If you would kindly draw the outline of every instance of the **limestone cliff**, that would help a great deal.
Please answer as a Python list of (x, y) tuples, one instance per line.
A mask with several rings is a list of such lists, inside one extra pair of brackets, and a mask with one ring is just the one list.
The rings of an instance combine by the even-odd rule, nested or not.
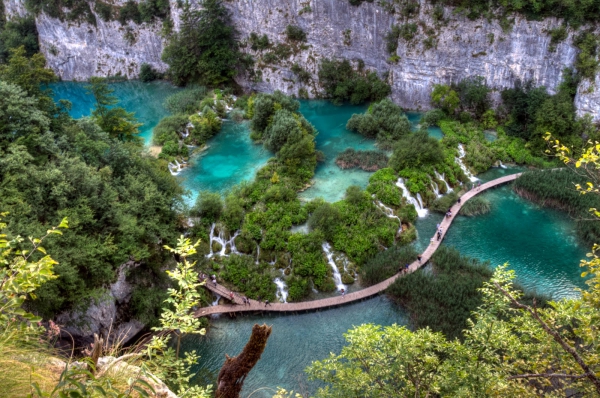
[[(262, 81), (239, 80), (242, 85), (262, 91), (280, 90), (295, 95), (303, 85), (299, 83), (290, 66), (296, 63), (313, 74), (313, 82), (308, 83), (308, 94), (313, 97), (318, 89), (316, 74), (319, 58), (328, 57), (364, 60), (366, 67), (387, 75), (393, 90), (393, 99), (404, 108), (427, 109), (432, 84), (447, 83), (476, 75), (484, 76), (488, 84), (498, 89), (512, 87), (516, 79), (531, 80), (554, 91), (560, 82), (563, 67), (572, 67), (578, 51), (572, 44), (573, 32), (551, 52), (548, 30), (560, 25), (560, 20), (527, 21), (519, 16), (503, 30), (498, 21), (472, 20), (453, 14), (452, 9), (445, 9), (443, 18), (434, 18), (432, 5), (423, 1), (417, 15), (410, 18), (418, 27), (415, 38), (410, 40), (400, 39), (395, 62), (386, 50), (385, 37), (393, 25), (404, 23), (376, 2), (353, 6), (346, 0), (233, 0), (224, 3), (231, 9), (234, 22), (243, 40), (252, 32), (269, 35), (271, 42), (284, 42), (286, 25), (299, 25), (307, 34), (307, 44), (287, 60), (274, 64), (259, 63), (262, 67)], [(81, 80), (91, 76), (120, 74), (131, 78), (137, 76), (141, 63), (149, 63), (162, 72), (166, 67), (160, 58), (164, 43), (160, 36), (160, 23), (123, 26), (117, 21), (105, 22), (98, 18), (97, 27), (84, 23), (62, 22), (42, 14), (36, 18), (41, 46), (51, 68), (64, 80)], [(583, 83), (576, 98), (577, 110), (594, 114), (594, 119), (600, 119), (600, 81)], [(10, 13), (22, 12), (21, 0), (4, 0)], [(178, 26), (178, 10), (174, 0), (171, 7), (175, 27)]]

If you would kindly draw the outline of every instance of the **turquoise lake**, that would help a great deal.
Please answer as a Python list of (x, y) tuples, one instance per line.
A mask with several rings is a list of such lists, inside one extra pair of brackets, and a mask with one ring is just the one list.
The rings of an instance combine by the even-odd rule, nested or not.
[[(114, 94), (120, 101), (118, 105), (133, 113), (139, 122), (144, 124), (140, 127), (140, 136), (148, 146), (151, 142), (153, 129), (161, 119), (169, 114), (163, 105), (163, 101), (169, 96), (181, 90), (166, 81), (156, 81), (148, 83), (143, 83), (139, 81), (112, 82), (109, 86), (114, 90)], [(72, 117), (77, 118), (90, 115), (95, 106), (94, 98), (85, 88), (88, 83), (80, 82), (58, 82), (48, 86), (54, 91), (54, 100), (67, 99), (73, 104), (69, 113)]]
[[(275, 386), (301, 391), (305, 388), (314, 392), (316, 384), (307, 381), (303, 371), (313, 360), (326, 358), (329, 352), (338, 352), (344, 344), (343, 333), (353, 326), (369, 322), (384, 325), (408, 323), (405, 314), (385, 297), (381, 296), (344, 307), (306, 314), (279, 316), (275, 315), (223, 317), (214, 320), (208, 337), (186, 337), (185, 348), (197, 350), (202, 357), (196, 382), (203, 384), (214, 381), (226, 355), (237, 355), (245, 344), (254, 323), (266, 323), (273, 326), (273, 332), (262, 358), (245, 381), (243, 397), (272, 397)], [(463, 254), (488, 262), (492, 267), (508, 261), (517, 274), (517, 280), (524, 286), (558, 298), (576, 296), (576, 288), (585, 286), (580, 276), (579, 262), (590, 249), (579, 242), (575, 236), (573, 220), (562, 213), (540, 207), (517, 196), (508, 185), (481, 194), (492, 203), (491, 213), (476, 217), (457, 216), (443, 243), (456, 248)], [(330, 202), (340, 199), (349, 185), (366, 186), (370, 173), (354, 170), (341, 171), (334, 163), (337, 154), (347, 148), (374, 149), (374, 142), (344, 129), (352, 113), (363, 113), (366, 107), (336, 106), (324, 101), (301, 101), (301, 112), (319, 131), (316, 148), (325, 154), (325, 162), (318, 165), (313, 186), (300, 195), (307, 199), (321, 196)], [(178, 176), (193, 196), (203, 189), (224, 192), (241, 181), (250, 179), (272, 154), (249, 141), (247, 124), (228, 122), (224, 122), (223, 131), (209, 142), (209, 149), (191, 159), (190, 166)], [(144, 84), (135, 81), (112, 84), (126, 110), (133, 111), (144, 125), (142, 134), (148, 142), (152, 127), (167, 113), (161, 103), (166, 97), (178, 89), (164, 82)], [(89, 115), (94, 100), (86, 94), (82, 83), (58, 83), (53, 85), (56, 99), (63, 98), (73, 102), (71, 113), (74, 117)], [(420, 251), (427, 245), (442, 215), (431, 213), (415, 222), (420, 236), (414, 244)], [(519, 168), (497, 169), (477, 176), (484, 181), (523, 170)], [(415, 112), (408, 112), (407, 116), (415, 128), (421, 115)], [(430, 135), (441, 139), (441, 131), (430, 129)]]

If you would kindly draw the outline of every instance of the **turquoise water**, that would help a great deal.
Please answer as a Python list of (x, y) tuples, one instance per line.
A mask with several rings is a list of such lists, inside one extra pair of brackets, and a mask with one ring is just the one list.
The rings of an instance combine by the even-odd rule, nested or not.
[[(455, 247), (463, 254), (486, 261), (492, 266), (508, 262), (517, 273), (517, 280), (526, 287), (558, 298), (576, 296), (575, 288), (585, 286), (580, 276), (579, 260), (584, 257), (588, 248), (580, 244), (574, 236), (574, 223), (567, 216), (556, 211), (539, 207), (519, 197), (507, 185), (481, 194), (492, 203), (492, 211), (486, 215), (475, 217), (457, 217), (445, 239), (444, 244)], [(406, 324), (405, 314), (383, 296), (344, 307), (320, 312), (290, 316), (239, 316), (233, 320), (224, 316), (214, 322), (214, 327), (206, 337), (187, 340), (186, 346), (201, 351), (202, 378), (197, 381), (202, 384), (214, 381), (226, 354), (235, 355), (241, 351), (250, 333), (252, 325), (266, 323), (273, 326), (273, 332), (265, 353), (246, 381), (242, 396), (247, 396), (256, 389), (281, 387), (297, 390), (299, 385), (307, 386), (313, 393), (316, 385), (308, 383), (302, 371), (311, 361), (326, 358), (330, 352), (338, 353), (344, 343), (342, 334), (353, 326), (365, 323), (388, 325), (393, 323)], [(415, 245), (421, 250), (426, 246), (442, 216), (434, 213), (416, 221), (419, 237)], [(521, 171), (520, 167), (505, 169), (493, 169), (479, 176), (484, 181)], [(252, 397), (272, 397), (272, 390), (256, 391)]]
[[(591, 250), (576, 238), (574, 222), (565, 214), (551, 209), (543, 208), (516, 195), (508, 184), (480, 194), (491, 202), (492, 208), (490, 213), (475, 217), (457, 216), (444, 240), (444, 244), (454, 247), (464, 255), (490, 262), (492, 267), (508, 262), (516, 272), (518, 281), (525, 287), (551, 296), (556, 299), (577, 296), (576, 288), (586, 287), (580, 275), (579, 261)], [(419, 238), (415, 245), (421, 251), (427, 246), (438, 222), (443, 218), (440, 214), (430, 214), (425, 218), (419, 219), (416, 224), (419, 234)], [(484, 181), (521, 171), (521, 169), (493, 169), (479, 176)]]
[(238, 315), (234, 319), (224, 315), (219, 319), (213, 320), (211, 328), (207, 336), (187, 336), (182, 347), (189, 350), (195, 349), (201, 357), (198, 368), (199, 376), (195, 381), (201, 385), (215, 382), (217, 374), (224, 362), (226, 354), (233, 356), (239, 354), (248, 340), (253, 325), (266, 323), (272, 327), (272, 332), (265, 350), (260, 360), (245, 380), (242, 396), (247, 397), (255, 390), (266, 387), (270, 389), (254, 392), (253, 398), (273, 397), (273, 389), (280, 386), (300, 393), (300, 385), (315, 391), (317, 383), (307, 381), (304, 370), (312, 361), (325, 358), (329, 352), (339, 352), (344, 344), (343, 333), (355, 326), (367, 323), (372, 323), (381, 325), (406, 324), (407, 320), (404, 313), (393, 305), (387, 298), (381, 296), (351, 305), (317, 312), (278, 316), (266, 314), (259, 316)]
[[(419, 112), (409, 111), (405, 113), (407, 117), (412, 126), (413, 130), (417, 130), (419, 122), (423, 114), (423, 113)], [(440, 128), (436, 126), (432, 126), (427, 129), (430, 137), (440, 140), (443, 138), (443, 134)]]
[(207, 142), (209, 148), (200, 154), (192, 156), (189, 166), (182, 171), (178, 177), (181, 181), (183, 186), (190, 191), (189, 201), (193, 203), (199, 192), (205, 190), (223, 193), (242, 181), (253, 179), (257, 170), (264, 166), (269, 158), (273, 155), (261, 145), (254, 144), (249, 136), (248, 122), (238, 123), (230, 121), (224, 121), (221, 132)]
[[(156, 81), (148, 83), (143, 83), (139, 81), (123, 81), (109, 84), (115, 90), (114, 94), (120, 101), (118, 105), (135, 114), (138, 122), (142, 123), (139, 136), (143, 138), (146, 145), (150, 144), (152, 136), (152, 130), (162, 118), (169, 114), (162, 105), (165, 98), (181, 89), (163, 81)], [(95, 106), (94, 97), (85, 90), (87, 83), (79, 82), (59, 82), (49, 85), (54, 93), (54, 100), (66, 99), (72, 102), (72, 108), (69, 113), (72, 117), (77, 118), (90, 115)]]
[(356, 106), (348, 105), (336, 106), (327, 101), (303, 100), (301, 104), (300, 111), (305, 117), (310, 122), (315, 126), (319, 133), (316, 138), (316, 148), (324, 153), (325, 161), (318, 164), (315, 173), (313, 186), (299, 195), (308, 200), (320, 197), (331, 203), (342, 199), (347, 188), (352, 185), (357, 185), (364, 189), (368, 184), (368, 179), (372, 173), (357, 169), (342, 170), (335, 163), (335, 157), (349, 147), (358, 150), (376, 150), (375, 141), (364, 137), (359, 134), (348, 131), (345, 127), (347, 122), (354, 113), (364, 113), (368, 106)]

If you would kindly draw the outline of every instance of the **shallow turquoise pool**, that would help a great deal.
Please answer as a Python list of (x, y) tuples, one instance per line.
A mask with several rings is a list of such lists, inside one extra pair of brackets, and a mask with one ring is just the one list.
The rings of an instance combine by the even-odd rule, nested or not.
[[(180, 89), (167, 82), (161, 81), (156, 81), (148, 83), (143, 83), (139, 81), (123, 81), (109, 84), (115, 90), (114, 94), (120, 101), (118, 105), (135, 114), (139, 122), (144, 124), (140, 127), (140, 135), (147, 146), (151, 143), (152, 135), (152, 130), (162, 118), (169, 114), (163, 106), (163, 101)], [(69, 113), (72, 117), (77, 118), (90, 115), (95, 106), (94, 97), (86, 91), (87, 82), (59, 82), (49, 85), (54, 93), (54, 100), (66, 99), (72, 103), (72, 108)]]

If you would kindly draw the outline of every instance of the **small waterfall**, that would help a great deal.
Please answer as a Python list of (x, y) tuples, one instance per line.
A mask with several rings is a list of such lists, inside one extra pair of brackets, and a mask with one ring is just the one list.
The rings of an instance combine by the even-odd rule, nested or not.
[(419, 217), (424, 217), (428, 214), (428, 210), (423, 207), (421, 195), (417, 193), (417, 198), (415, 199), (410, 193), (407, 187), (406, 187), (402, 178), (399, 178), (396, 184), (401, 190), (404, 198), (406, 198), (407, 202), (414, 205)]
[(465, 164), (464, 165), (463, 158), (465, 157), (466, 153), (462, 144), (458, 144), (459, 157), (455, 158), (455, 162), (459, 165), (463, 172), (471, 182), (477, 181), (478, 180), (469, 170)]
[(211, 306), (215, 306), (218, 305), (219, 301), (222, 297), (218, 294), (217, 293), (213, 293), (213, 295), (215, 298), (215, 299), (211, 304)]
[(341, 289), (347, 289), (345, 285), (342, 282), (341, 275), (335, 262), (333, 259), (333, 253), (330, 246), (328, 242), (323, 242), (322, 247), (327, 257), (328, 263), (331, 267), (333, 271), (333, 277), (338, 291), (341, 291)]
[[(382, 210), (387, 217), (390, 218), (396, 219), (400, 223), (399, 228), (397, 234), (398, 235), (402, 232), (402, 228), (401, 219), (397, 216), (395, 214), (393, 210), (385, 205), (380, 201), (376, 199), (373, 203)], [(372, 196), (375, 197), (375, 195)]]
[(452, 190), (448, 183), (445, 179), (445, 173), (441, 174), (441, 175), (436, 171), (434, 171), (435, 175), (437, 178), (445, 183), (447, 191), (445, 192), (449, 193)]
[(503, 169), (507, 169), (507, 166), (503, 165), (503, 164), (499, 159), (498, 161), (499, 167)]
[[(216, 224), (213, 222), (209, 236), (210, 253), (205, 257), (210, 258), (216, 255), (223, 256), (227, 256), (226, 251), (227, 245), (229, 245), (231, 254), (240, 254), (235, 245), (235, 238), (239, 235), (240, 231), (236, 231), (234, 235), (228, 240), (224, 239), (224, 234), (223, 230), (219, 231), (219, 236), (215, 235), (215, 230)], [(213, 250), (213, 242), (218, 242), (221, 246), (220, 252), (216, 253)]]
[(255, 264), (259, 264), (260, 254), (260, 247), (257, 243), (257, 252)]
[(175, 162), (177, 164), (174, 164), (170, 162), (168, 164), (168, 168), (170, 172), (173, 176), (177, 176), (181, 170), (179, 164), (176, 159)]
[(276, 295), (279, 299), (279, 301), (283, 303), (287, 303), (288, 292), (286, 283), (280, 278), (278, 277), (274, 279), (274, 282), (277, 286), (277, 291)]
[(437, 183), (436, 182), (432, 180), (431, 182), (431, 186), (434, 193), (438, 198), (442, 196), (444, 196), (439, 193), (439, 188)]

